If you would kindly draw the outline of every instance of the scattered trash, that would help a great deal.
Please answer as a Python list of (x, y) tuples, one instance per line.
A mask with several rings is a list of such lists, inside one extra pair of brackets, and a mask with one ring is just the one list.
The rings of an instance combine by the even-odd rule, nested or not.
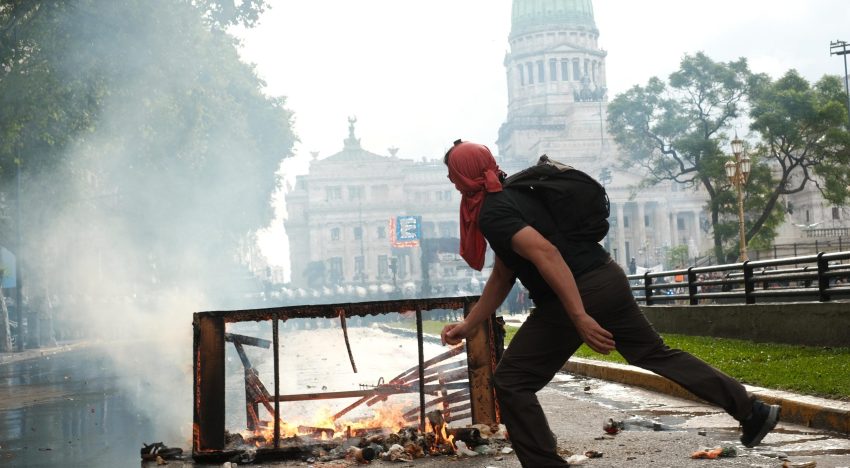
[(376, 458), (377, 454), (374, 448), (370, 447), (361, 448), (357, 447), (349, 447), (346, 456), (347, 459), (353, 460), (359, 464), (367, 464)]
[(792, 463), (785, 461), (782, 466), (782, 468), (816, 468), (817, 465), (817, 461), (802, 462)]
[(783, 460), (785, 460), (789, 457), (786, 453), (779, 451), (759, 451), (759, 454), (766, 457), (775, 458)]
[(691, 456), (692, 459), (713, 459), (730, 457), (734, 457), (738, 454), (734, 446), (725, 446), (723, 447), (717, 447), (710, 449), (706, 449), (694, 452)]
[(504, 454), (509, 454), (513, 452), (513, 451), (512, 447), (504, 447), (501, 449), (501, 453)]
[(465, 442), (461, 440), (458, 440), (455, 445), (457, 450), (456, 451), (458, 455), (463, 456), (476, 456), (479, 454), (474, 451), (469, 449)]
[(157, 456), (156, 459), (156, 464), (159, 465), (167, 465), (168, 463), (168, 462), (164, 460), (161, 456)]
[(620, 430), (624, 429), (625, 426), (623, 421), (616, 421), (611, 418), (607, 418), (603, 423), (603, 429), (606, 433), (611, 434), (617, 434)]
[(474, 451), (481, 455), (490, 455), (494, 453), (494, 449), (488, 445), (486, 445), (482, 444), (482, 445), (475, 446), (473, 449)]
[(408, 453), (405, 450), (403, 446), (397, 444), (393, 444), (383, 455), (383, 460), (388, 461), (413, 461), (413, 457)]
[(589, 458), (599, 458), (603, 457), (603, 453), (593, 450), (588, 450), (590, 451), (586, 451), (584, 455)]
[(701, 429), (696, 433), (701, 436), (706, 436), (707, 434), (707, 433), (706, 429)]
[(570, 455), (566, 460), (567, 464), (571, 466), (584, 464), (588, 459), (588, 457), (584, 455)]
[(156, 461), (158, 456), (165, 460), (173, 459), (183, 454), (183, 449), (176, 447), (173, 448), (165, 446), (162, 442), (157, 442), (150, 444), (143, 444), (143, 446), (140, 450), (140, 453), (142, 460), (151, 461)]

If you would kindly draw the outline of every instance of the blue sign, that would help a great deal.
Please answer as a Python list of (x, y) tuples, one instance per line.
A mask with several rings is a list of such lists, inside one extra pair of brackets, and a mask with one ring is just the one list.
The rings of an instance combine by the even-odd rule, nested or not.
[(17, 288), (16, 273), (16, 263), (15, 255), (5, 248), (0, 246), (0, 268), (2, 276), (2, 288), (6, 289)]
[(395, 223), (394, 244), (402, 245), (410, 243), (416, 245), (421, 238), (421, 216), (398, 216)]

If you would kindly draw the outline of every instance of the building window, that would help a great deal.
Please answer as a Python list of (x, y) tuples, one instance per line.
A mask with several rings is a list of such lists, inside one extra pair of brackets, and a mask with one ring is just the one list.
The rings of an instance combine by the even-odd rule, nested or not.
[(650, 216), (648, 215), (644, 215), (644, 226), (646, 227), (650, 226)]
[(564, 81), (568, 81), (569, 79), (569, 60), (567, 59), (562, 59), (561, 62), (561, 80)]
[(362, 186), (349, 186), (348, 189), (348, 200), (361, 200), (363, 197), (366, 189)]
[(550, 59), (549, 63), (550, 77), (550, 81), (557, 81), (558, 77), (557, 76), (557, 60), (555, 59)]
[(338, 283), (342, 281), (343, 277), (342, 258), (340, 257), (333, 257), (328, 260), (328, 265), (329, 279), (331, 283)]
[(342, 200), (342, 192), (341, 187), (337, 186), (327, 186), (326, 189), (326, 201)]
[(357, 240), (361, 240), (363, 237), (363, 231), (362, 227), (355, 227), (353, 230), (354, 239)]
[(398, 271), (393, 273), (399, 278), (405, 279), (408, 274), (406, 257), (394, 257), (391, 261), (393, 266), (395, 265), (394, 269)]
[(832, 219), (835, 220), (840, 220), (840, 209), (837, 207), (832, 207)]
[(526, 68), (528, 80), (529, 85), (530, 84), (534, 84), (533, 65), (530, 61), (529, 63), (526, 63)]
[(434, 222), (430, 222), (424, 221), (426, 222), (422, 222), (422, 229), (421, 233), (423, 238), (427, 238), (429, 239), (437, 237), (436, 227)]
[(389, 260), (387, 255), (379, 255), (377, 261), (377, 273), (379, 278), (385, 278), (389, 276)]
[(808, 223), (811, 221), (810, 216), (810, 211), (808, 210), (806, 210), (805, 215), (806, 215), (806, 219), (805, 222)]
[(623, 227), (625, 228), (629, 228), (629, 216), (624, 216), (623, 219)]
[(544, 62), (541, 60), (536, 62), (537, 63), (538, 73), (538, 81), (542, 83), (543, 82), (545, 81), (545, 66)]
[(354, 263), (355, 279), (362, 281), (366, 279), (365, 274), (365, 258), (362, 256), (356, 256), (354, 259)]
[(382, 200), (380, 201), (386, 200), (389, 196), (389, 186), (386, 184), (376, 185), (371, 187), (371, 195), (373, 200)]
[(584, 59), (584, 75), (589, 76), (590, 69), (589, 62), (590, 64), (590, 60), (588, 59)]
[(520, 82), (520, 85), (523, 86), (526, 84), (525, 81), (525, 76), (524, 72), (523, 67), (522, 65), (517, 65), (517, 74), (519, 78)]
[(385, 226), (378, 226), (376, 230), (376, 237), (379, 239), (386, 239), (387, 235), (387, 231)]
[(341, 229), (339, 228), (332, 228), (330, 233), (331, 235), (331, 239), (332, 241), (336, 241), (340, 240), (341, 234)]
[(677, 229), (680, 230), (684, 230), (686, 229), (685, 224), (685, 219), (682, 217), (677, 216)]
[(579, 59), (575, 58), (577, 59), (573, 59), (573, 70), (572, 79), (575, 81), (580, 81), (581, 79), (580, 64)]
[(438, 226), (439, 230), (439, 235), (444, 238), (458, 237), (458, 223), (448, 221), (450, 222), (439, 222)]

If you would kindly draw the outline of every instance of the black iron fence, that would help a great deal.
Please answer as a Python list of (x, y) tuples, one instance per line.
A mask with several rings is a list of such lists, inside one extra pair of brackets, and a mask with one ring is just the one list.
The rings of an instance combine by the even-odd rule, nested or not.
[(850, 251), (846, 251), (766, 260), (749, 261), (731, 264), (696, 267), (658, 272), (648, 272), (642, 275), (630, 275), (631, 288), (638, 301), (648, 305), (678, 304), (739, 303), (753, 304), (757, 302), (828, 301), (850, 297)]

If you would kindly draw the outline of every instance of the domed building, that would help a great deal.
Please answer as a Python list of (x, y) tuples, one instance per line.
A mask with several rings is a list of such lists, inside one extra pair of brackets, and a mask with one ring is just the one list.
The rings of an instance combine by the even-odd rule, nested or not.
[(599, 46), (600, 33), (596, 25), (591, 0), (513, 0), (508, 52), (504, 58), (508, 95), (507, 117), (499, 130), (497, 142), (499, 164), (509, 174), (534, 163), (541, 154), (571, 165), (595, 177), (606, 186), (611, 200), (611, 231), (604, 242), (616, 260), (624, 266), (634, 257), (638, 266), (652, 266), (662, 263), (669, 248), (685, 244), (692, 256), (703, 250), (703, 244), (708, 238), (707, 224), (703, 211), (704, 195), (669, 184), (635, 190), (642, 176), (618, 170), (619, 150), (607, 132), (606, 113), (608, 96), (606, 84), (606, 51)]
[[(676, 186), (657, 186), (649, 189), (633, 190), (641, 177), (617, 169), (618, 149), (608, 135), (605, 120), (607, 101), (605, 51), (599, 47), (591, 0), (515, 0), (505, 66), (509, 101), (506, 120), (497, 133), (497, 159), (508, 174), (532, 165), (542, 153), (585, 171), (605, 184), (611, 200), (611, 229), (604, 243), (615, 259), (625, 267), (633, 257), (637, 266), (653, 266), (663, 262), (667, 249), (686, 244), (695, 255), (706, 236), (701, 223), (703, 198), (691, 191), (678, 191)], [(477, 293), (489, 270), (474, 272), (458, 257), (458, 196), (446, 180), (442, 160), (415, 160), (397, 156), (397, 148), (388, 149), (386, 154), (376, 154), (362, 147), (351, 118), (342, 150), (322, 159), (315, 153), (307, 174), (297, 177), (295, 187), (285, 195), (288, 215), (285, 226), (290, 241), (291, 287), (313, 290), (360, 288), (366, 291), (390, 290), (396, 295)], [(406, 243), (394, 238), (401, 219), (419, 220), (420, 242)]]

